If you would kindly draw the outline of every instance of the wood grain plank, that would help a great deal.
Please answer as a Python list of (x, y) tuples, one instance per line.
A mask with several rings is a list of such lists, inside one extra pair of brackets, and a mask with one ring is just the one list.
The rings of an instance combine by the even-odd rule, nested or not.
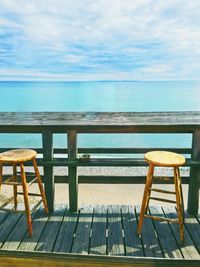
[(107, 246), (106, 243), (107, 237), (106, 239), (107, 220), (107, 206), (103, 205), (101, 206), (96, 206), (94, 209), (93, 221), (92, 228), (92, 233), (90, 247), (89, 254), (104, 255), (106, 255)]
[(1, 248), (8, 237), (10, 233), (17, 223), (19, 219), (20, 220), (21, 217), (25, 217), (25, 216), (19, 213), (15, 214), (16, 213), (9, 213), (8, 215), (2, 223), (1, 222), (0, 229), (0, 246)]
[[(200, 259), (200, 256), (196, 248), (195, 247), (193, 242), (186, 228), (184, 226), (184, 240), (183, 244), (180, 240), (180, 234), (179, 225), (177, 224), (170, 224), (172, 230), (178, 244), (185, 259)], [(164, 206), (163, 209), (166, 217), (169, 218), (177, 218), (177, 215), (175, 207), (172, 207)]]
[(0, 211), (0, 226), (2, 224), (5, 219), (8, 215), (9, 213), (5, 211)]
[[(81, 262), (78, 261), (80, 255), (71, 254), (74, 259), (74, 264), (79, 264), (76, 266), (83, 266), (80, 264), (87, 264), (91, 267), (91, 262), (95, 264), (99, 263), (99, 266), (106, 266), (110, 264), (114, 266), (130, 266), (199, 266), (200, 261), (198, 256), (199, 236), (199, 229), (200, 225), (196, 217), (186, 214), (185, 225), (186, 243), (182, 246), (179, 244), (181, 252), (186, 259), (181, 260), (176, 250), (177, 246), (173, 246), (173, 238), (178, 244), (179, 232), (178, 224), (171, 224), (169, 228), (168, 223), (154, 221), (155, 228), (152, 230), (144, 225), (148, 240), (154, 235), (158, 234), (163, 253), (167, 259), (143, 257), (131, 254), (135, 252), (139, 253), (138, 247), (133, 246), (135, 235), (129, 237), (136, 229), (136, 220), (138, 213), (135, 215), (132, 207), (118, 206), (109, 206), (109, 217), (110, 221), (107, 222), (107, 207), (103, 206), (97, 206), (93, 214), (93, 208), (90, 206), (81, 210), (82, 214), (82, 218), (79, 222), (80, 223), (79, 230), (77, 224), (76, 235), (74, 241), (77, 251), (85, 256), (90, 258), (81, 258)], [(37, 260), (37, 264), (46, 264), (47, 258), (52, 257), (50, 262), (47, 260), (48, 264), (54, 264), (62, 260), (66, 263), (60, 266), (69, 266), (70, 263), (65, 261), (65, 255), (67, 258), (70, 254), (63, 253), (62, 248), (65, 247), (67, 242), (72, 238), (77, 218), (77, 213), (69, 213), (69, 211), (62, 206), (57, 208), (51, 221), (45, 216), (42, 209), (37, 211), (33, 220), (33, 237), (29, 238), (23, 231), (27, 232), (26, 221), (22, 221), (25, 215), (10, 213), (1, 221), (1, 211), (0, 214), (0, 242), (1, 236), (5, 235), (5, 242), (0, 254), (1, 262), (6, 264), (1, 266), (11, 266), (11, 261), (14, 266), (22, 266), (26, 263), (31, 265), (37, 257), (36, 255), (40, 256), (41, 262)], [(108, 236), (108, 252), (112, 251), (112, 253), (129, 251), (130, 255), (126, 252), (127, 257), (112, 257), (111, 252), (107, 259), (102, 257), (106, 247), (105, 238), (106, 223), (110, 223), (108, 232), (113, 233), (117, 235), (119, 232), (119, 237)], [(174, 208), (168, 207), (161, 208), (157, 207), (150, 207), (150, 212), (158, 215), (162, 215), (164, 209), (166, 215), (170, 216), (176, 216), (176, 212)], [(144, 251), (153, 250), (155, 255), (158, 250), (156, 243), (145, 242), (144, 232), (143, 239)], [(8, 246), (7, 254), (11, 251), (12, 257), (3, 258), (5, 246)], [(46, 246), (42, 253), (37, 254), (37, 248), (36, 244), (39, 246)], [(130, 244), (130, 250), (124, 250), (124, 245)], [(28, 263), (22, 256), (28, 255), (26, 259), (34, 259)], [(12, 260), (19, 256), (19, 264)], [(94, 248), (94, 252), (87, 256), (88, 250), (90, 251)], [(67, 223), (72, 220), (73, 224), (71, 226)], [(191, 249), (189, 242), (191, 242), (193, 248)], [(150, 218), (144, 220), (151, 222)], [(121, 244), (122, 248), (116, 248)], [(41, 255), (47, 255), (46, 259)], [(175, 261), (169, 258), (177, 258)], [(59, 214), (62, 209), (63, 214)], [(13, 219), (15, 223), (11, 225)], [(92, 240), (94, 233), (94, 243)], [(54, 251), (54, 253), (44, 253)], [(61, 246), (58, 245), (61, 240)], [(56, 243), (58, 247), (56, 252)], [(147, 249), (147, 244), (150, 244)], [(87, 263), (83, 262), (86, 259)], [(58, 218), (56, 219), (56, 213)], [(90, 231), (92, 226), (92, 232)], [(32, 254), (26, 254), (28, 252)]]
[(92, 222), (93, 212), (93, 207), (91, 206), (84, 206), (80, 211), (80, 213), (77, 227), (73, 244), (71, 252), (74, 253), (84, 254), (88, 254), (89, 250), (90, 234)]
[(137, 232), (137, 223), (136, 216), (134, 210), (134, 208), (130, 206), (123, 206), (121, 207), (122, 211), (122, 217), (124, 232), (125, 246), (126, 256), (144, 256), (142, 248), (141, 240), (138, 235)]
[(35, 249), (37, 251), (47, 251), (49, 252), (53, 250), (54, 244), (56, 240), (57, 236), (59, 232), (65, 211), (65, 208), (62, 206), (58, 206), (55, 210), (55, 211), (51, 213), (43, 231)]
[(63, 219), (60, 229), (53, 251), (56, 252), (63, 252), (70, 253), (72, 245), (76, 227), (79, 215), (79, 213), (77, 212), (70, 212), (67, 206), (66, 212)]
[(121, 210), (119, 206), (111, 205), (113, 206), (108, 206), (108, 255), (113, 255), (124, 256), (125, 254), (124, 242), (123, 238), (122, 227)]
[(184, 221), (185, 226), (187, 229), (195, 245), (195, 246), (199, 253), (200, 253), (200, 224), (198, 222), (197, 218), (196, 218), (192, 215), (187, 212), (185, 212), (185, 223)]
[(125, 133), (173, 133), (192, 133), (195, 129), (199, 129), (200, 125), (200, 112), (122, 112), (46, 112), (23, 112), (19, 113), (13, 112), (0, 112), (0, 129), (2, 132), (39, 133), (44, 130), (51, 130), (55, 133), (65, 133), (69, 130), (75, 130), (80, 133)]
[[(160, 221), (154, 220), (154, 223), (156, 231), (158, 235), (162, 250), (163, 254), (165, 258), (183, 258), (176, 241), (172, 233), (168, 223), (164, 221)], [(162, 217), (164, 217), (164, 214), (162, 208), (158, 206), (152, 206), (151, 205), (150, 210), (151, 215)]]
[[(5, 242), (3, 246), (2, 245), (2, 249), (7, 250), (17, 250), (20, 245), (20, 244), (22, 240), (26, 233), (28, 236), (27, 230), (28, 232), (27, 219), (25, 215), (26, 214), (21, 214), (21, 216), (15, 225), (10, 231), (10, 233)], [(32, 217), (32, 221), (35, 217), (36, 213), (34, 211), (31, 216)], [(17, 215), (16, 213), (15, 215)]]
[(36, 213), (35, 218), (34, 216), (32, 225), (33, 229), (33, 236), (31, 237), (26, 233), (18, 248), (18, 250), (27, 251), (34, 251), (36, 247), (42, 232), (48, 219), (48, 216), (46, 216), (43, 208), (40, 208)]
[(0, 125), (17, 126), (35, 126), (39, 127), (44, 126), (72, 126), (96, 126), (100, 125), (105, 126), (122, 125), (164, 125), (173, 126), (171, 125), (185, 126), (192, 125), (190, 126), (200, 125), (200, 112), (0, 112)]
[[(148, 257), (158, 257), (162, 258), (163, 256), (161, 248), (153, 225), (152, 220), (148, 218), (144, 218), (144, 220), (142, 228), (142, 236), (141, 234), (143, 246), (145, 256)], [(135, 208), (136, 209), (137, 219), (139, 219), (140, 210), (140, 206), (136, 205)]]

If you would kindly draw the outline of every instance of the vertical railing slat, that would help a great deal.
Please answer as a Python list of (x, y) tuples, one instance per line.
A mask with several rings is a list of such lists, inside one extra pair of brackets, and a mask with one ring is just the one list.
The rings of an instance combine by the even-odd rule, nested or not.
[[(193, 214), (197, 214), (198, 213), (199, 201), (199, 193), (200, 173), (200, 167), (194, 166), (192, 166), (190, 172), (189, 188), (188, 193), (188, 212)], [(192, 148), (192, 152), (191, 156), (192, 160), (199, 161), (200, 159), (200, 130), (195, 130), (193, 133)]]
[[(68, 167), (69, 183), (69, 207), (71, 211), (77, 211), (78, 205), (78, 183), (77, 166), (70, 166)], [(68, 158), (69, 160), (73, 160), (77, 158), (77, 132), (74, 130), (69, 130), (68, 133)]]
[[(44, 164), (44, 178), (45, 192), (46, 194), (49, 211), (52, 212), (54, 209), (54, 200), (55, 186), (54, 181), (53, 166), (51, 165), (46, 165)], [(53, 135), (51, 130), (46, 130), (42, 132), (43, 153), (44, 162), (47, 161), (49, 162), (53, 160)]]

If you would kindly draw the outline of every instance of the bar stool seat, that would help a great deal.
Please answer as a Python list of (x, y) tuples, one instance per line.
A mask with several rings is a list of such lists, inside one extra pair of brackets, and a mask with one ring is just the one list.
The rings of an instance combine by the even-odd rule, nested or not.
[(26, 161), (31, 160), (35, 157), (36, 157), (37, 153), (36, 151), (29, 149), (14, 149), (16, 150), (11, 150), (4, 152), (0, 154), (0, 162), (5, 163), (21, 163)]
[(184, 165), (185, 161), (185, 158), (181, 155), (173, 152), (165, 151), (150, 151), (152, 152), (147, 152), (144, 157), (150, 163), (154, 164), (154, 166), (158, 166), (169, 167), (179, 166)]
[[(179, 169), (179, 167), (185, 164), (185, 159), (183, 156), (173, 152), (165, 151), (152, 151), (146, 153), (144, 157), (149, 164), (149, 168), (146, 180), (145, 191), (144, 189), (143, 199), (141, 207), (140, 216), (138, 224), (138, 234), (141, 234), (143, 221), (144, 217), (165, 221), (176, 223), (180, 224), (180, 238), (182, 242), (184, 238), (184, 231), (183, 222), (184, 220), (183, 215), (184, 209), (183, 204), (183, 200), (181, 180)], [(174, 177), (175, 191), (171, 191), (152, 188), (152, 185), (154, 173), (154, 167), (172, 167), (174, 170)], [(150, 199), (172, 203), (176, 204), (177, 206), (178, 219), (171, 219), (163, 217), (153, 216), (147, 214), (147, 211), (149, 204)], [(159, 193), (174, 194), (176, 197), (176, 201), (160, 198), (155, 197), (151, 197), (151, 191)]]
[[(0, 210), (13, 211), (18, 211), (17, 208), (18, 203), (17, 199), (17, 195), (23, 195), (24, 199), (25, 211), (27, 219), (28, 229), (29, 235), (32, 236), (32, 224), (31, 213), (29, 205), (29, 196), (37, 196), (42, 198), (35, 206), (34, 210), (39, 206), (42, 201), (43, 203), (46, 214), (48, 213), (48, 208), (45, 194), (36, 160), (37, 152), (31, 149), (15, 149), (4, 152), (0, 154), (0, 184), (13, 185), (13, 197), (11, 198), (5, 203), (1, 205)], [(32, 161), (35, 173), (35, 177), (27, 183), (27, 179), (26, 177), (24, 163), (28, 161)], [(7, 179), (3, 180), (3, 164), (11, 164), (13, 168), (13, 175)], [(38, 183), (40, 194), (34, 193), (28, 193), (28, 186), (31, 186), (34, 182)], [(6, 209), (7, 204), (14, 199), (14, 209)], [(18, 178), (17, 172), (17, 168), (19, 164), (20, 168), (20, 175)], [(18, 192), (17, 186), (22, 186), (22, 192)]]

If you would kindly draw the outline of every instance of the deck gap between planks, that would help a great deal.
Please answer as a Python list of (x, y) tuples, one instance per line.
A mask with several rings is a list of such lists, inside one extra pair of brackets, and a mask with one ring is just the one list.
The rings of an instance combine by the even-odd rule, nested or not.
[(54, 242), (52, 249), (52, 251), (54, 251), (57, 240), (59, 236), (59, 234), (61, 230), (62, 225), (64, 221), (64, 219), (68, 211), (68, 205), (65, 207), (65, 211), (60, 224), (59, 230), (55, 239)]
[(72, 253), (72, 250), (75, 238), (77, 229), (80, 216), (80, 210), (79, 208), (78, 213), (77, 219), (74, 232), (73, 237), (72, 243), (71, 244), (70, 253)]
[(90, 228), (89, 239), (88, 250), (88, 254), (90, 254), (90, 249), (92, 236), (93, 229), (92, 231), (93, 227), (94, 213), (94, 208), (93, 206), (92, 213), (92, 219)]
[[(140, 234), (139, 237), (141, 243), (143, 255), (145, 257), (146, 256), (145, 253), (144, 244), (142, 238), (142, 234)], [(134, 208), (133, 207), (134, 211), (134, 212), (136, 219), (137, 226), (138, 228), (139, 219), (139, 215), (137, 213), (135, 205)], [(141, 206), (140, 207), (141, 209)]]

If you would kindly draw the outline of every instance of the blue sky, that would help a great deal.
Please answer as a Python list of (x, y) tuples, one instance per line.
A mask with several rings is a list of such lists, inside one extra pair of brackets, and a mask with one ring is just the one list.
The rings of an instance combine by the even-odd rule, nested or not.
[(0, 0), (0, 80), (198, 80), (200, 71), (200, 0), (195, 0), (86, 0), (28, 0)]

